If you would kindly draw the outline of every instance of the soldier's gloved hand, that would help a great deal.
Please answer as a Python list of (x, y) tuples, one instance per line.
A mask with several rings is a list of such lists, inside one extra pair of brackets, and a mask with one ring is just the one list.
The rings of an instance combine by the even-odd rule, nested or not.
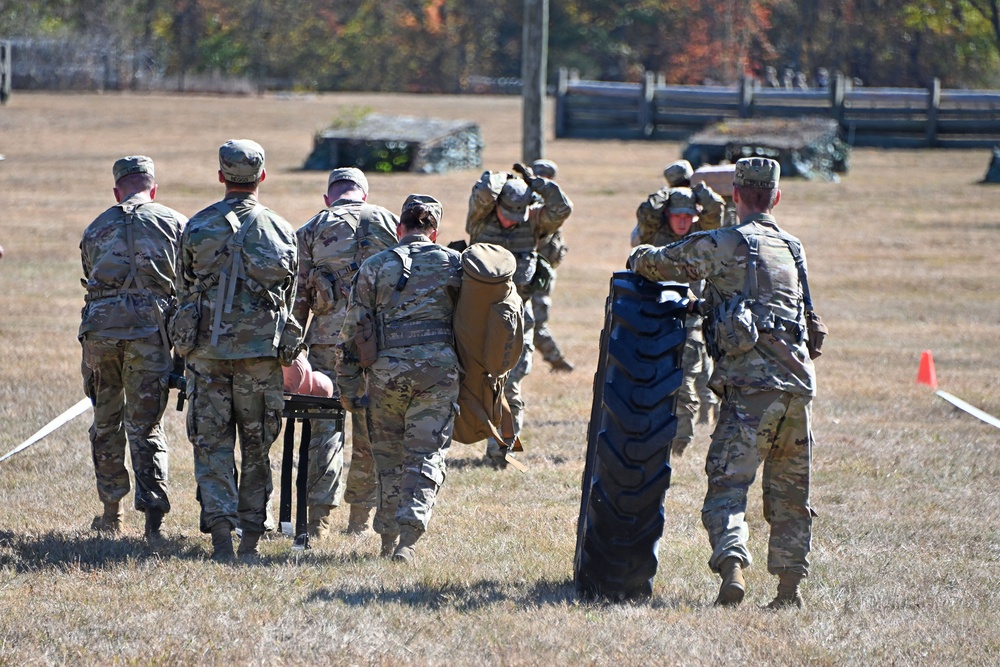
[(521, 163), (515, 163), (513, 166), (513, 171), (521, 176), (526, 183), (530, 184), (534, 181), (536, 177), (531, 168)]

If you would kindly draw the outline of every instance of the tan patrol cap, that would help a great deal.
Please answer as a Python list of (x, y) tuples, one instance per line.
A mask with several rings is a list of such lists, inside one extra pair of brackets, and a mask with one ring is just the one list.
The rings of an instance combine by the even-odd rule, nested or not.
[(774, 188), (778, 186), (780, 175), (780, 166), (778, 162), (769, 158), (755, 157), (751, 158), (742, 158), (736, 162), (734, 174), (734, 185), (740, 187)]
[(669, 186), (674, 187), (678, 186), (685, 181), (690, 181), (694, 173), (693, 167), (688, 160), (679, 160), (668, 165), (664, 170), (663, 175)]
[(696, 199), (692, 190), (687, 187), (677, 187), (669, 189), (669, 196), (667, 206), (669, 214), (683, 214), (698, 215)]
[(497, 205), (500, 212), (507, 219), (513, 222), (524, 222), (528, 220), (529, 214), (528, 208), (531, 202), (531, 192), (527, 184), (519, 178), (510, 178), (503, 186), (497, 200)]
[(440, 201), (429, 195), (419, 194), (410, 194), (404, 201), (401, 212), (405, 213), (410, 210), (421, 211), (427, 211), (434, 219), (435, 225), (439, 225), (443, 216), (443, 207)]
[(367, 197), (369, 190), (369, 185), (366, 176), (359, 168), (352, 167), (334, 169), (330, 174), (328, 180), (328, 189), (334, 183), (338, 181), (347, 181), (352, 182), (359, 186)]
[(138, 155), (125, 157), (116, 160), (113, 166), (113, 176), (116, 183), (122, 178), (131, 174), (146, 173), (155, 178), (154, 169), (154, 165), (152, 159), (146, 156)]
[(264, 168), (265, 156), (264, 149), (255, 141), (242, 139), (244, 140), (229, 140), (219, 148), (220, 169), (226, 181), (234, 183), (252, 183), (258, 180)]

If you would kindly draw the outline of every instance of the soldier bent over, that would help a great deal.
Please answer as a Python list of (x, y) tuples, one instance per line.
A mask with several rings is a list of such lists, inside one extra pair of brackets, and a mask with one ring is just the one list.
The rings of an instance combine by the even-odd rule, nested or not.
[[(315, 215), (297, 233), (299, 253), (298, 284), (294, 315), (304, 325), (311, 311), (312, 317), (307, 329), (306, 342), (309, 347), (309, 360), (314, 370), (328, 374), (336, 385), (335, 370), (340, 333), (344, 323), (351, 284), (361, 264), (370, 257), (396, 244), (397, 217), (386, 209), (367, 203), (369, 184), (363, 172), (355, 168), (340, 168), (330, 173), (324, 200), (328, 208)], [(308, 474), (308, 529), (310, 536), (321, 539), (328, 534), (330, 510), (339, 505), (342, 494), (351, 507), (347, 532), (357, 534), (367, 530), (369, 517), (376, 503), (376, 478), (364, 408), (360, 407), (352, 416), (352, 454), (346, 485), (343, 479), (344, 437), (331, 420), (312, 420)]]
[[(460, 380), (460, 370), (453, 337), (453, 313), (461, 283), (461, 254), (435, 244), (442, 213), (440, 202), (426, 195), (410, 195), (404, 203), (397, 229), (400, 244), (373, 257), (363, 264), (355, 279), (342, 335), (344, 351), (337, 369), (342, 403), (347, 410), (356, 409), (350, 397), (357, 396), (367, 373), (369, 398), (368, 423), (378, 477), (379, 501), (373, 525), (382, 538), (382, 555), (412, 563), (415, 543), (426, 530), (438, 491), (445, 479), (445, 459), (451, 444)], [(377, 355), (364, 341), (377, 340)]]
[(721, 411), (706, 461), (708, 488), (701, 515), (713, 550), (708, 566), (723, 577), (716, 604), (733, 605), (741, 603), (746, 588), (742, 570), (751, 564), (745, 515), (748, 489), (763, 461), (762, 486), (765, 518), (769, 525), (768, 572), (779, 576), (778, 593), (769, 608), (803, 606), (798, 587), (808, 573), (813, 513), (809, 501), (811, 450), (811, 402), (816, 390), (813, 357), (821, 340), (810, 328), (813, 321), (804, 253), (800, 242), (779, 228), (771, 212), (780, 199), (778, 162), (765, 158), (740, 159), (735, 166), (734, 199), (741, 224), (687, 237), (662, 249), (643, 244), (633, 250), (628, 263), (635, 272), (654, 280), (706, 280), (705, 300), (709, 308), (709, 348), (717, 362), (711, 384), (722, 396)]
[[(466, 228), (471, 243), (484, 242), (498, 245), (513, 253), (517, 263), (513, 279), (524, 304), (524, 347), (518, 363), (509, 375), (504, 392), (512, 413), (514, 424), (514, 436), (519, 436), (522, 431), (525, 402), (522, 395), (522, 381), (531, 372), (534, 347), (534, 318), (531, 295), (538, 259), (536, 248), (540, 240), (555, 233), (572, 213), (572, 204), (555, 181), (533, 173), (530, 168), (518, 164), (514, 166), (517, 174), (485, 171), (473, 188), (469, 201)], [(505, 465), (505, 453), (499, 443), (491, 437), (487, 443), (486, 458), (500, 466)]]
[[(275, 526), (268, 502), (273, 489), (269, 451), (280, 430), (283, 401), (281, 362), (289, 366), (301, 350), (301, 330), (290, 313), (294, 302), (297, 256), (295, 232), (286, 221), (257, 201), (258, 186), (266, 177), (263, 148), (251, 140), (229, 141), (220, 148), (219, 181), (225, 184), (225, 199), (199, 212), (190, 220), (182, 237), (180, 265), (177, 278), (180, 307), (171, 325), (176, 347), (185, 353), (188, 402), (187, 434), (194, 447), (194, 464), (201, 506), (200, 529), (213, 535), (213, 561), (233, 561), (232, 529), (241, 527), (240, 556), (255, 557), (260, 536)], [(241, 465), (238, 483), (234, 469), (237, 433), (241, 449)]]
[(167, 401), (172, 349), (164, 324), (174, 306), (175, 267), (185, 216), (153, 201), (157, 190), (152, 159), (141, 155), (118, 159), (113, 166), (115, 204), (86, 228), (80, 246), (87, 293), (79, 334), (83, 350), (82, 370), (86, 392), (94, 404), (94, 421), (89, 431), (99, 496), (104, 506), (104, 514), (94, 519), (93, 529), (119, 533), (123, 519), (119, 501), (131, 490), (125, 461), (125, 445), (128, 440), (136, 483), (134, 508), (145, 513), (146, 538), (158, 537), (163, 515), (171, 510), (167, 492), (168, 454), (161, 423)]

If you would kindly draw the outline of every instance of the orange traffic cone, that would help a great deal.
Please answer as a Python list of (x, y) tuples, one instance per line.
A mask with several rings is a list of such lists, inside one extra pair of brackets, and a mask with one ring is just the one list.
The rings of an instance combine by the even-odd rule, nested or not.
[(926, 385), (937, 390), (938, 385), (936, 375), (933, 358), (930, 350), (926, 350), (922, 352), (917, 378), (917, 383)]

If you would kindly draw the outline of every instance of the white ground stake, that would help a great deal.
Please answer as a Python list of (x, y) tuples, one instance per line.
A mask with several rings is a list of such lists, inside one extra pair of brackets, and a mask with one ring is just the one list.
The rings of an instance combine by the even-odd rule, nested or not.
[(936, 394), (956, 407), (977, 418), (995, 427), (1000, 428), (1000, 419), (997, 418), (977, 408), (949, 393), (941, 390), (937, 390)]

